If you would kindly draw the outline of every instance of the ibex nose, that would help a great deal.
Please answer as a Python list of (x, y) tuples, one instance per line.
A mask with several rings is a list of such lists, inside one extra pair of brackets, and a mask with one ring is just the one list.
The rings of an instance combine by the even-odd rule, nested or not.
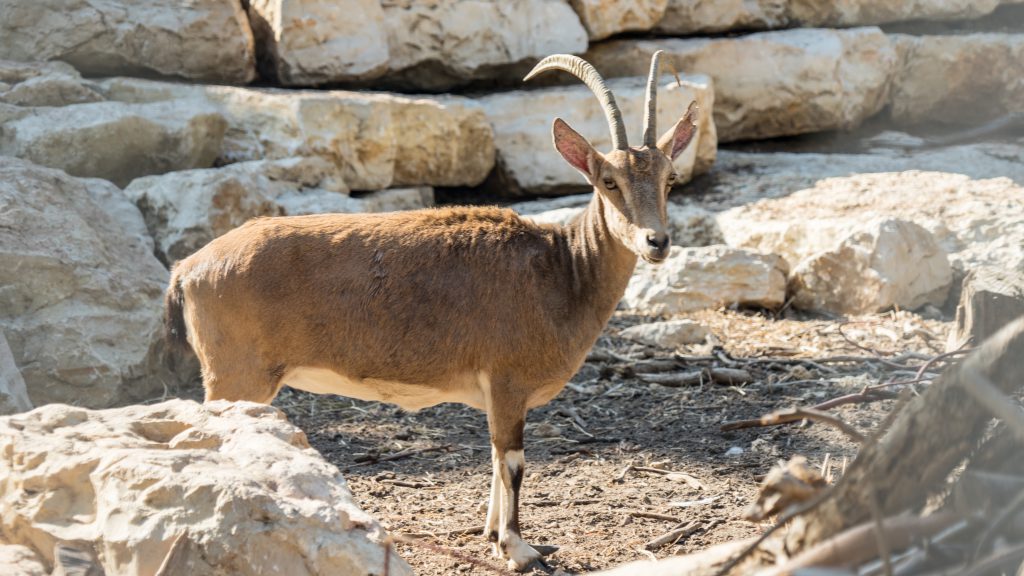
[(646, 239), (648, 246), (660, 252), (666, 250), (669, 244), (670, 239), (667, 233), (651, 231), (646, 235)]

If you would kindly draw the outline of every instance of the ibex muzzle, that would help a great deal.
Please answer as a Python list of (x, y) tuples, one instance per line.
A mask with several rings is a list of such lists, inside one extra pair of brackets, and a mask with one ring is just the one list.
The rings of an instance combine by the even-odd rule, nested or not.
[(337, 214), (256, 219), (220, 237), (174, 267), (166, 299), (166, 323), (171, 341), (190, 344), (201, 362), (206, 398), (270, 402), (284, 384), (312, 392), (391, 402), (413, 410), (444, 402), (460, 402), (486, 411), (492, 449), (492, 486), (485, 533), (511, 568), (522, 570), (541, 560), (542, 551), (525, 543), (520, 535), (518, 504), (525, 466), (523, 435), (527, 410), (548, 403), (580, 367), (621, 298), (639, 257), (655, 263), (667, 256), (666, 207), (668, 191), (676, 176), (671, 163), (694, 136), (695, 106), (656, 144), (653, 137), (657, 55), (653, 60), (643, 147), (629, 148), (615, 100), (596, 71), (580, 58), (560, 54), (544, 59), (530, 76), (548, 70), (567, 70), (582, 79), (600, 97), (612, 130), (614, 150), (602, 155), (562, 120), (554, 120), (555, 149), (594, 186), (595, 193), (587, 209), (566, 226), (540, 225), (504, 209), (456, 207), (385, 214)]

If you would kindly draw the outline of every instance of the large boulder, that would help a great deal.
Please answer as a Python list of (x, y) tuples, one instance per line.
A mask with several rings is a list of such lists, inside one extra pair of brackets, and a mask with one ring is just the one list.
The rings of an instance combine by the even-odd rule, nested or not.
[(26, 546), (0, 544), (0, 566), (4, 567), (6, 576), (49, 576), (50, 572), (45, 568), (38, 555), (34, 553), (32, 549)]
[(386, 534), (377, 522), (359, 509), (340, 472), (309, 445), (305, 435), (276, 408), (252, 403), (219, 401), (203, 405), (182, 399), (94, 412), (66, 405), (49, 405), (24, 414), (0, 419), (0, 494), (0, 537), (12, 544), (26, 546), (52, 567), (54, 544), (70, 542), (93, 551), (105, 574), (154, 574), (174, 548), (175, 554), (166, 573), (199, 576), (284, 574), (295, 576), (330, 574), (363, 575), (384, 574), (386, 553), (392, 576), (412, 574), (407, 564), (385, 545)]
[(895, 173), (868, 173), (823, 179), (806, 187), (791, 187), (786, 196), (758, 201), (727, 210), (717, 218), (728, 245), (783, 255), (793, 269), (820, 252), (832, 251), (863, 223), (879, 219), (896, 218), (916, 223), (929, 231), (947, 254), (954, 268), (962, 272), (982, 264), (1024, 272), (1024, 189), (1008, 178), (976, 180), (965, 175), (939, 172), (906, 171)]
[(227, 123), (217, 108), (203, 101), (182, 101), (129, 104), (115, 102), (96, 102), (52, 108), (35, 108), (18, 118), (0, 125), (0, 155), (16, 156), (44, 166), (61, 169), (75, 176), (104, 178), (122, 187), (136, 177), (177, 170), (212, 166), (218, 154)]
[(162, 297), (169, 274), (152, 254), (153, 247), (140, 212), (115, 186), (103, 180), (73, 178), (62, 172), (8, 157), (0, 157), (0, 287), (0, 330), (4, 331), (33, 403), (62, 402), (99, 407), (157, 396), (178, 379), (165, 371), (163, 358)]
[(936, 122), (943, 123), (962, 123), (971, 125), (1010, 113), (1024, 113), (1024, 34), (1001, 34), (990, 33), (952, 36), (920, 36), (892, 35), (900, 54), (900, 66), (894, 78), (891, 97), (893, 120), (904, 123)]
[[(553, 118), (562, 117), (600, 151), (609, 151), (611, 139), (606, 118), (599, 102), (589, 88), (579, 83), (569, 86), (500, 93), (480, 98), (479, 102), (493, 126), (501, 179), (509, 186), (503, 193), (510, 195), (548, 193), (575, 193), (590, 187), (582, 176), (553, 149), (551, 131)], [(717, 136), (712, 114), (715, 103), (714, 92), (707, 77), (694, 76), (679, 84), (674, 81), (659, 88), (657, 112), (659, 134), (669, 129), (682, 117), (691, 101), (696, 101), (700, 109), (697, 121), (697, 134), (691, 144), (675, 161), (680, 183), (688, 181), (695, 174), (708, 170), (714, 161), (717, 148)], [(646, 79), (637, 77), (612, 80), (607, 85), (614, 93), (624, 118), (633, 120), (632, 133), (638, 135), (642, 127), (637, 125), (643, 113)]]
[(855, 127), (887, 105), (890, 80), (897, 66), (897, 53), (884, 33), (876, 27), (843, 30), (801, 29), (766, 32), (731, 38), (697, 39), (620, 40), (593, 45), (585, 57), (606, 76), (641, 76), (645, 74), (653, 51), (665, 50), (664, 64), (682, 72), (705, 74), (713, 78), (715, 91), (714, 119), (720, 142), (756, 139)]
[(573, 10), (565, 0), (521, 0), (514, 2), (499, 0), (390, 0), (383, 3), (390, 54), (390, 73), (380, 81), (387, 86), (434, 91), (444, 90), (478, 79), (506, 74), (510, 64), (533, 60), (555, 53), (581, 53), (587, 49), (587, 34)]
[(912, 20), (954, 20), (974, 18), (989, 14), (1001, 4), (999, 0), (846, 0), (826, 2), (818, 0), (727, 0), (719, 1), (669, 0), (664, 16), (655, 29), (659, 33), (671, 35), (776, 29), (791, 27), (841, 27), (860, 26)]
[(249, 0), (247, 4), (249, 17), (257, 43), (261, 71), (268, 77), (286, 85), (307, 86), (375, 78), (386, 72), (389, 55), (386, 32), (384, 25), (384, 13), (378, 0), (351, 0), (341, 3), (334, 0)]
[(790, 0), (730, 0), (710, 2), (687, 0), (669, 0), (663, 18), (654, 29), (659, 33), (673, 35), (689, 35), (697, 33), (716, 33), (737, 30), (761, 30), (787, 27), (788, 22), (786, 7)]
[(660, 21), (665, 14), (666, 7), (674, 0), (569, 0), (586, 29), (591, 41), (601, 40), (618, 33), (650, 30)]
[(88, 84), (72, 66), (62, 62), (19, 62), (0, 59), (0, 102), (18, 106), (63, 106), (71, 104), (103, 101), (103, 96), (93, 89)]
[(29, 397), (26, 385), (5, 337), (0, 330), (0, 416), (30, 410), (33, 406)]
[[(734, 208), (763, 199), (784, 197), (815, 186), (820, 181), (833, 178), (855, 177), (867, 173), (902, 172), (913, 170), (937, 172), (953, 172), (975, 179), (1005, 177), (1017, 182), (1024, 182), (1024, 146), (1008, 142), (988, 142), (972, 144), (939, 146), (938, 142), (897, 132), (885, 132), (855, 145), (866, 151), (855, 153), (743, 152), (720, 150), (713, 170), (699, 185), (701, 204), (715, 210)], [(952, 180), (942, 184), (935, 180), (937, 187), (955, 186)], [(920, 193), (927, 195), (923, 187)]]
[(673, 247), (667, 260), (658, 266), (638, 261), (636, 272), (629, 282), (622, 303), (626, 308), (643, 314), (660, 315), (672, 315), (704, 309), (734, 306), (750, 306), (777, 308), (785, 302), (787, 268), (785, 260), (778, 256), (758, 253), (719, 245), (699, 248)]
[(794, 307), (838, 314), (862, 314), (879, 312), (896, 307), (913, 310), (927, 304), (942, 306), (954, 279), (947, 255), (930, 232), (913, 222), (895, 219), (883, 219), (853, 227), (835, 246), (802, 260), (792, 271), (790, 283)]
[(786, 8), (790, 24), (808, 26), (840, 27), (887, 23), (910, 20), (959, 20), (976, 18), (991, 13), (1001, 4), (1000, 0), (846, 0), (827, 2), (816, 0), (788, 0)]
[(370, 194), (359, 199), (350, 197), (336, 166), (319, 157), (236, 163), (222, 168), (190, 170), (136, 179), (124, 191), (125, 195), (135, 202), (144, 215), (147, 226), (155, 241), (156, 254), (163, 262), (170, 264), (189, 255), (217, 237), (256, 217), (336, 212), (372, 212), (425, 207), (431, 198), (416, 189), (392, 190)]
[(40, 60), (63, 60), (88, 75), (134, 74), (175, 76), (204, 81), (246, 83), (255, 78), (255, 65), (253, 37), (240, 3), (234, 0), (198, 0), (154, 3), (149, 0), (3, 0), (0, 4), (0, 58), (23, 61)]
[(220, 86), (192, 86), (126, 78), (112, 78), (98, 84), (108, 98), (126, 102), (201, 101), (216, 106), (227, 117), (228, 127), (219, 155), (220, 163), (317, 155), (339, 166), (346, 184), (353, 190), (370, 191), (396, 186), (472, 186), (481, 183), (493, 167), (495, 155), (493, 132), (483, 112), (463, 98), (453, 97), (430, 99), (367, 92), (255, 89)]

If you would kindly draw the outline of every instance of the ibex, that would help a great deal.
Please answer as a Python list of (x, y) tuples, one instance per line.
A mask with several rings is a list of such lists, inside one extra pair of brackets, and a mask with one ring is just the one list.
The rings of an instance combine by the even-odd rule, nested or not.
[(657, 263), (668, 257), (670, 240), (666, 232), (666, 197), (676, 177), (672, 163), (694, 137), (696, 104), (656, 142), (655, 114), (659, 56), (651, 61), (642, 147), (630, 147), (615, 99), (594, 67), (576, 56), (556, 55), (543, 59), (525, 79), (550, 70), (565, 70), (583, 81), (601, 101), (611, 131), (613, 150), (603, 155), (560, 118), (553, 121), (554, 148), (595, 188), (590, 205), (567, 226), (536, 224), (507, 209), (480, 207), (441, 208), (389, 214), (334, 214), (256, 219), (218, 238), (175, 266), (166, 296), (166, 321), (171, 339), (192, 346), (201, 364), (206, 398), (270, 402), (284, 384), (305, 391), (390, 402), (412, 411), (444, 402), (461, 402), (486, 412), (492, 447), (493, 475), (485, 534), (511, 569), (525, 570), (543, 555), (520, 537), (518, 503), (524, 471), (523, 435), (526, 412), (551, 400), (577, 370), (621, 299), (638, 258)]

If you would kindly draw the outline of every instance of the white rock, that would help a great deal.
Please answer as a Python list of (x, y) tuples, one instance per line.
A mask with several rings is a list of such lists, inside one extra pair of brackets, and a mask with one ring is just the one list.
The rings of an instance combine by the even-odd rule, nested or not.
[(600, 40), (619, 33), (633, 31), (646, 31), (652, 29), (662, 18), (670, 0), (632, 0), (628, 1), (606, 0), (569, 0), (587, 31), (591, 41)]
[(32, 549), (25, 546), (0, 544), (0, 566), (4, 567), (4, 576), (49, 576), (50, 572), (46, 570), (39, 556)]
[[(484, 97), (479, 100), (494, 128), (499, 166), (508, 178), (519, 190), (534, 193), (576, 191), (589, 188), (584, 178), (561, 157), (552, 145), (551, 127), (554, 118), (561, 117), (602, 152), (609, 151), (611, 139), (607, 122), (599, 102), (588, 88), (581, 84), (535, 90), (506, 92)], [(689, 77), (678, 87), (674, 81), (660, 88), (657, 112), (659, 135), (675, 124), (685, 113), (690, 102), (697, 101), (700, 111), (697, 122), (698, 132), (690, 146), (674, 162), (681, 182), (686, 182), (695, 174), (708, 170), (714, 161), (717, 148), (717, 136), (711, 114), (714, 106), (714, 94), (707, 77)], [(644, 78), (624, 78), (608, 82), (636, 143), (642, 130), (641, 121), (646, 86)]]
[(684, 345), (702, 343), (709, 332), (707, 328), (696, 322), (689, 320), (671, 320), (665, 321), (641, 324), (624, 329), (619, 333), (621, 337), (645, 344), (667, 348), (676, 348)]
[(501, 72), (502, 65), (537, 59), (555, 53), (581, 53), (587, 49), (587, 34), (575, 13), (564, 0), (520, 0), (516, 2), (497, 0), (385, 0), (383, 4), (391, 60), (389, 64), (391, 72), (384, 80), (393, 84), (436, 91)]
[(788, 18), (791, 25), (838, 27), (878, 24), (908, 20), (949, 20), (972, 19), (989, 14), (1000, 4), (1000, 0), (842, 0), (827, 2), (816, 0), (788, 0), (787, 5)]
[(157, 255), (168, 264), (184, 258), (219, 236), (255, 217), (343, 212), (374, 212), (421, 208), (432, 204), (432, 188), (412, 188), (388, 190), (369, 194), (358, 199), (350, 197), (336, 166), (319, 157), (236, 163), (222, 168), (183, 171), (136, 179), (124, 190), (124, 194), (137, 204), (144, 215), (149, 232), (155, 238)]
[(102, 101), (103, 97), (89, 86), (74, 68), (62, 62), (36, 62), (28, 63), (0, 60), (0, 102), (21, 106), (63, 106), (71, 104)]
[(104, 178), (122, 186), (136, 177), (185, 169), (211, 166), (216, 159), (227, 124), (223, 116), (212, 105), (198, 101), (177, 101), (143, 104), (127, 104), (116, 102), (100, 102), (72, 105), (56, 108), (36, 108), (29, 114), (0, 126), (0, 154), (19, 157), (44, 166), (61, 169), (75, 176)]
[(625, 292), (623, 303), (626, 308), (645, 314), (670, 315), (703, 309), (727, 306), (758, 306), (770, 308), (782, 305), (785, 299), (787, 266), (781, 257), (721, 246), (696, 248), (672, 247), (668, 260), (657, 266), (641, 261)]
[(13, 354), (2, 331), (0, 331), (0, 415), (4, 415), (31, 410), (33, 406), (29, 398), (26, 385), (14, 358)]
[(843, 27), (868, 25), (910, 20), (951, 20), (976, 18), (990, 13), (1000, 4), (999, 0), (844, 0), (826, 2), (815, 0), (719, 0), (713, 1), (669, 0), (665, 15), (655, 30), (663, 34), (678, 35), (773, 29), (792, 27)]
[[(770, 194), (782, 197), (762, 200), (719, 213), (718, 222), (729, 245), (783, 255), (793, 268), (816, 253), (833, 249), (860, 224), (882, 218), (896, 218), (916, 223), (931, 232), (956, 269), (965, 271), (982, 264), (1024, 272), (1024, 189), (1007, 178), (975, 180), (965, 175), (937, 172), (908, 171), (896, 173), (868, 173), (842, 177), (813, 179), (793, 182), (790, 177), (774, 182)], [(946, 156), (947, 166), (955, 166), (971, 157), (951, 149)], [(1017, 164), (1016, 170), (1021, 171), (1022, 156), (1004, 159), (1006, 164)], [(771, 183), (771, 179), (762, 173), (760, 180)], [(828, 163), (831, 157), (823, 156), (819, 162)], [(786, 171), (789, 164), (784, 163), (778, 170)]]
[(1024, 34), (987, 34), (939, 36), (920, 36), (892, 35), (900, 54), (901, 64), (893, 80), (892, 95), (892, 116), (895, 121), (906, 123), (933, 122), (954, 122), (971, 125), (1009, 113), (1024, 113), (1024, 85), (1020, 80), (1024, 75)]
[[(994, 142), (938, 147), (927, 139), (923, 142), (933, 146), (896, 150), (890, 146), (885, 149), (876, 142), (868, 141), (869, 153), (822, 154), (818, 153), (755, 153), (720, 150), (714, 170), (701, 190), (701, 204), (717, 210), (736, 207), (769, 198), (780, 198), (815, 186), (819, 181), (834, 178), (859, 177), (863, 174), (912, 171), (953, 172), (975, 179), (1005, 177), (1018, 182), (1024, 182), (1024, 145), (1004, 142)], [(954, 186), (953, 182), (926, 176), (905, 176), (905, 185), (922, 186), (918, 193), (925, 194), (928, 186)], [(872, 186), (889, 184), (872, 180), (885, 177), (864, 176), (869, 180), (857, 181)], [(900, 202), (909, 201), (908, 192), (900, 192)]]
[(248, 15), (259, 47), (262, 73), (286, 85), (307, 86), (374, 78), (386, 72), (389, 55), (381, 3), (376, 0), (348, 0), (343, 3), (332, 0), (249, 0)]
[(897, 66), (897, 53), (886, 36), (878, 28), (857, 28), (848, 30), (798, 29), (759, 33), (732, 38), (699, 39), (620, 40), (594, 45), (585, 57), (606, 76), (635, 76), (645, 74), (652, 52), (665, 50), (663, 62), (681, 72), (705, 74), (713, 78), (715, 93), (714, 119), (720, 141), (725, 142), (851, 128), (881, 110), (887, 103), (890, 80)]
[(698, 33), (714, 33), (735, 30), (753, 30), (781, 28), (789, 24), (785, 9), (790, 0), (717, 0), (713, 2), (688, 0), (669, 0), (663, 19), (656, 26), (656, 31), (664, 34), (683, 35)]
[(91, 406), (103, 406), (156, 396), (179, 380), (164, 368), (162, 341), (162, 296), (169, 274), (152, 254), (152, 242), (145, 234), (145, 224), (137, 209), (111, 183), (96, 179), (76, 179), (56, 170), (40, 167), (14, 158), (0, 157), (0, 274), (0, 328), (6, 336), (33, 403), (61, 402)]
[(222, 163), (301, 156), (319, 156), (339, 165), (346, 184), (354, 190), (371, 191), (394, 186), (472, 186), (482, 183), (494, 165), (495, 151), (492, 130), (483, 112), (463, 98), (449, 97), (435, 99), (415, 98), (378, 93), (336, 91), (252, 89), (221, 86), (191, 86), (126, 78), (113, 78), (99, 84), (108, 98), (130, 102), (146, 102), (195, 99), (216, 105), (228, 119), (228, 128), (220, 155)]
[(948, 258), (931, 233), (913, 222), (895, 219), (884, 219), (852, 227), (838, 244), (829, 250), (817, 253), (799, 263), (792, 271), (790, 282), (794, 307), (838, 314), (863, 314), (883, 311), (897, 306), (906, 309), (915, 309), (925, 304), (942, 305), (949, 291), (953, 278)]
[(255, 58), (253, 38), (244, 12), (239, 2), (223, 0), (197, 0), (153, 3), (149, 0), (62, 0), (58, 2), (31, 0), (3, 0), (0, 10), (5, 15), (0, 21), (0, 58), (23, 61), (40, 60), (63, 60), (88, 75), (106, 75), (127, 74), (179, 76), (198, 80), (244, 83), (255, 78)]
[[(245, 402), (215, 402), (205, 405), (174, 399), (160, 404), (94, 411), (63, 405), (46, 406), (25, 414), (0, 419), (0, 450), (11, 457), (0, 460), (0, 520), (5, 536), (47, 558), (57, 541), (73, 541), (93, 546), (106, 574), (154, 574), (177, 539), (183, 535), (178, 562), (171, 574), (255, 576), (269, 573), (308, 576), (319, 574), (383, 574), (385, 533), (379, 524), (358, 507), (339, 471), (309, 446), (305, 434), (274, 407)], [(391, 574), (405, 576), (413, 572), (394, 552), (389, 560)]]

